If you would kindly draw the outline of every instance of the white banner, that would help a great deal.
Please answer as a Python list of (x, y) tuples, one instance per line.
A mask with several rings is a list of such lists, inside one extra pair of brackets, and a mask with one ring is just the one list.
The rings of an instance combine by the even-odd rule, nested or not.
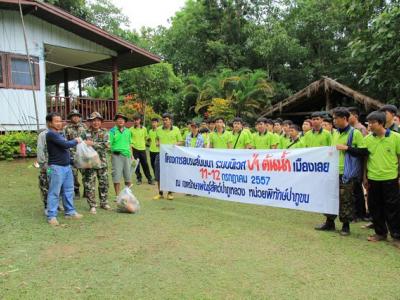
[(333, 147), (327, 147), (281, 150), (235, 150), (191, 148), (168, 145), (162, 145), (160, 153), (160, 185), (162, 190), (214, 198), (224, 200), (317, 212), (337, 215), (339, 207), (339, 188), (338, 151)]

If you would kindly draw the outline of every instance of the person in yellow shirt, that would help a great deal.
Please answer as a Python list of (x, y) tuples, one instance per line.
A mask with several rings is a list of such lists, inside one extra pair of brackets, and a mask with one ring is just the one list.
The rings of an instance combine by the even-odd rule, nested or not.
[[(166, 144), (169, 145), (183, 145), (184, 142), (180, 131), (178, 127), (173, 126), (172, 119), (173, 121), (172, 115), (168, 113), (164, 113), (162, 117), (163, 125), (157, 129), (156, 134), (156, 138), (158, 145)], [(160, 158), (157, 154), (155, 165), (156, 170), (155, 175), (157, 181), (158, 193), (153, 199), (154, 200), (164, 199), (163, 193), (160, 189)], [(173, 200), (174, 198), (172, 192), (167, 191), (167, 200)]]
[(243, 121), (241, 118), (237, 117), (233, 119), (233, 123), (232, 140), (233, 149), (250, 149), (251, 147), (251, 135), (249, 129), (244, 129), (243, 126)]
[(400, 205), (398, 177), (398, 171), (400, 152), (400, 135), (387, 125), (387, 117), (383, 111), (371, 112), (367, 117), (367, 120), (372, 133), (365, 137), (364, 141), (368, 151), (367, 165), (364, 175), (364, 184), (368, 190), (368, 205), (374, 226), (375, 234), (368, 237), (368, 241), (373, 242), (386, 241), (389, 232), (392, 237), (394, 246), (400, 249)]
[(232, 149), (232, 133), (226, 130), (225, 129), (225, 122), (223, 118), (219, 117), (215, 119), (215, 132), (211, 132), (210, 139), (210, 148), (223, 149)]
[(279, 143), (279, 141), (278, 136), (275, 135), (271, 132), (267, 130), (267, 119), (262, 117), (256, 120), (256, 128), (257, 132), (254, 133), (252, 137), (252, 147), (255, 149), (276, 149)]
[(329, 132), (333, 135), (333, 134), (335, 131), (335, 129), (333, 125), (333, 119), (328, 116), (326, 116), (323, 118), (322, 127), (323, 129)]
[(159, 148), (157, 144), (156, 137), (157, 137), (156, 132), (156, 131), (159, 126), (159, 119), (157, 118), (152, 118), (151, 121), (151, 128), (148, 132), (147, 141), (149, 146), (150, 162), (154, 175), (155, 173), (155, 161), (156, 157), (159, 153)]
[(311, 115), (313, 126), (312, 130), (310, 130), (301, 138), (305, 148), (315, 147), (330, 146), (331, 146), (332, 138), (332, 134), (326, 130), (322, 129), (322, 125), (324, 114), (323, 112), (315, 112)]
[[(361, 132), (351, 127), (348, 122), (350, 115), (349, 111), (343, 107), (334, 108), (333, 115), (333, 119), (337, 130), (333, 133), (332, 138), (331, 146), (335, 146), (339, 153), (339, 219), (342, 224), (342, 228), (340, 232), (341, 236), (348, 236), (350, 233), (350, 222), (352, 221), (354, 213), (354, 203), (352, 195), (354, 179), (361, 178), (362, 174), (361, 158), (368, 153)], [(315, 227), (316, 230), (329, 231), (335, 230), (335, 223), (336, 215), (325, 214), (326, 219), (324, 223)]]
[(140, 168), (141, 166), (143, 169), (143, 171), (148, 181), (148, 184), (152, 185), (154, 184), (149, 168), (147, 160), (146, 150), (147, 130), (144, 126), (141, 125), (141, 116), (137, 115), (133, 117), (133, 121), (134, 125), (129, 129), (131, 133), (131, 143), (132, 153), (134, 158), (139, 160), (139, 164), (135, 170), (138, 185), (142, 184), (142, 176)]
[(275, 133), (274, 126), (274, 120), (270, 119), (266, 119), (266, 127), (267, 131), (274, 135), (275, 139), (277, 142), (276, 148), (279, 148), (279, 143), (280, 137), (279, 135)]
[(295, 124), (291, 124), (288, 131), (289, 133), (290, 139), (286, 149), (293, 149), (302, 148), (304, 147), (301, 141), (300, 134), (299, 135), (300, 130), (299, 126)]
[(207, 121), (209, 132), (212, 133), (215, 131), (216, 123), (214, 118), (209, 118)]

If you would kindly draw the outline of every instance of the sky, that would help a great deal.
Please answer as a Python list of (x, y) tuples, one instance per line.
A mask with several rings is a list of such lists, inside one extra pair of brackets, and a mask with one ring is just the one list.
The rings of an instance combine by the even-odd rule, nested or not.
[(131, 28), (135, 29), (139, 29), (143, 26), (150, 27), (155, 27), (161, 25), (168, 27), (169, 26), (168, 19), (174, 15), (176, 11), (180, 10), (184, 6), (185, 0), (111, 0), (112, 3), (119, 8), (121, 8), (123, 13), (129, 17), (131, 24)]

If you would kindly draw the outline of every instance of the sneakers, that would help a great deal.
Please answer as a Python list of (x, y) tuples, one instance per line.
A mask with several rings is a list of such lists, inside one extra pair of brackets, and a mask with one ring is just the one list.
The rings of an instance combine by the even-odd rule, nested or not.
[(335, 229), (335, 223), (331, 221), (326, 221), (325, 223), (318, 225), (314, 228), (315, 230), (322, 231), (334, 231)]
[(100, 207), (105, 210), (111, 210), (111, 209), (110, 205), (106, 204), (105, 205), (101, 205)]
[(77, 220), (83, 218), (83, 215), (79, 214), (80, 213), (76, 213), (72, 215), (66, 215), (65, 218), (68, 219), (72, 219)]
[(168, 193), (167, 196), (167, 200), (173, 200), (174, 198), (173, 194), (172, 193)]
[(59, 224), (58, 220), (54, 217), (52, 218), (47, 220), (48, 224), (52, 226), (59, 226)]
[(95, 207), (91, 207), (89, 211), (90, 214), (96, 214), (97, 212)]
[(376, 234), (369, 236), (367, 240), (371, 242), (387, 241), (385, 240), (387, 240), (387, 236), (385, 235), (381, 235)]
[(80, 199), (80, 192), (79, 191), (75, 191), (74, 198), (74, 200), (76, 200)]
[(340, 235), (345, 236), (351, 235), (350, 234), (350, 230), (349, 223), (343, 223), (342, 228), (341, 232), (340, 230)]
[(155, 183), (153, 179), (149, 179), (151, 180), (148, 180), (148, 184), (151, 185), (155, 185)]
[(142, 184), (142, 180), (140, 179), (139, 181), (139, 178), (136, 182), (137, 185), (141, 185)]
[(164, 199), (164, 196), (162, 194), (158, 194), (152, 198), (154, 199), (152, 200), (157, 200)]

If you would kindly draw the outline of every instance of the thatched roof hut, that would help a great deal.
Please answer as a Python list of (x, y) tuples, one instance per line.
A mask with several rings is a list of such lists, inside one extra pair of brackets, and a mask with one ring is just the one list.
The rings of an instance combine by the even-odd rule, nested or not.
[(365, 95), (328, 77), (324, 77), (319, 80), (312, 83), (308, 86), (291, 96), (277, 103), (266, 110), (263, 116), (302, 117), (310, 115), (313, 111), (328, 111), (337, 106), (362, 106), (365, 111), (375, 110), (385, 105), (379, 101)]

